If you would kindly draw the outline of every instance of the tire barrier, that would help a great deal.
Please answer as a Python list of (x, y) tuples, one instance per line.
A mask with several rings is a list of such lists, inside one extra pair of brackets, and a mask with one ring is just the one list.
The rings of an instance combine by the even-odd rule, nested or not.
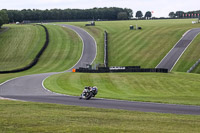
[(76, 72), (89, 73), (110, 73), (125, 72), (146, 72), (144, 73), (148, 72), (161, 73), (168, 73), (168, 69), (158, 68), (140, 68), (140, 66), (131, 66), (127, 67), (99, 67), (98, 70), (95, 70), (86, 68), (82, 68), (76, 69)]
[(1, 74), (11, 73), (15, 73), (20, 72), (27, 70), (31, 68), (35, 65), (36, 65), (39, 60), (39, 59), (47, 47), (49, 43), (49, 34), (47, 28), (43, 25), (38, 24), (36, 25), (42, 26), (45, 30), (46, 36), (46, 40), (42, 48), (31, 63), (28, 65), (22, 68), (12, 70), (4, 71), (0, 71)]
[(200, 63), (200, 59), (186, 72), (188, 73), (192, 72)]
[(108, 67), (108, 34), (105, 30), (104, 35), (104, 66), (107, 67)]

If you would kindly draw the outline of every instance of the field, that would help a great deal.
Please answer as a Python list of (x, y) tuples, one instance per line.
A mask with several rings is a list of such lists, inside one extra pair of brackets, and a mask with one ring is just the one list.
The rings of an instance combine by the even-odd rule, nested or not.
[[(101, 132), (179, 132), (191, 133), (199, 132), (200, 128), (199, 116), (170, 114), (148, 113), (129, 111), (106, 109), (101, 109), (72, 106), (13, 101), (0, 100), (0, 132), (92, 132), (96, 131)], [(45, 86), (49, 89), (53, 91), (70, 95), (74, 95), (79, 96), (85, 86), (96, 86), (100, 89), (97, 97), (128, 100), (165, 103), (199, 105), (200, 95), (200, 74), (195, 74), (179, 73), (179, 71), (184, 71), (190, 67), (200, 56), (197, 48), (200, 37), (199, 35), (193, 42), (178, 63), (173, 72), (168, 74), (146, 73), (87, 74), (77, 73), (67, 73), (51, 76), (45, 82)], [(85, 22), (67, 23), (79, 26), (87, 30), (90, 34), (94, 36), (98, 45), (98, 54), (95, 63), (103, 63), (103, 31), (106, 30), (109, 32), (109, 62), (110, 66), (116, 66), (140, 65), (143, 67), (155, 67), (166, 54), (181, 37), (185, 31), (192, 28), (199, 27), (200, 25), (192, 25), (190, 20), (150, 20), (148, 21), (124, 21), (102, 22), (96, 22), (96, 27), (84, 27)], [(48, 47), (40, 59), (37, 65), (27, 71), (14, 74), (0, 74), (0, 83), (14, 77), (31, 74), (63, 71), (69, 69), (77, 62), (81, 55), (82, 49), (82, 42), (74, 32), (59, 26), (49, 25), (44, 25), (48, 28), (50, 36), (50, 42)], [(129, 31), (129, 25), (136, 25), (143, 27), (141, 31), (137, 30)], [(10, 30), (0, 35), (0, 39), (4, 39), (11, 44), (10, 39), (3, 37), (7, 34), (14, 34)], [(27, 48), (25, 51), (19, 52), (24, 56), (30, 49)], [(7, 65), (11, 68), (17, 68), (11, 63)], [(0, 50), (7, 48), (6, 46), (3, 47), (0, 41)], [(16, 47), (8, 47), (15, 52)], [(7, 59), (3, 56), (1, 56), (2, 60)], [(39, 43), (37, 49), (41, 49)], [(33, 50), (32, 55), (37, 54)], [(0, 68), (8, 68), (3, 65)], [(199, 68), (194, 72), (199, 72)], [(10, 53), (4, 52), (4, 55)], [(18, 57), (13, 59), (17, 61)], [(187, 57), (191, 55), (193, 58)], [(21, 29), (15, 34), (19, 33)]]
[(24, 67), (25, 66), (29, 64), (35, 57), (44, 44), (45, 40), (45, 33), (43, 28), (39, 26), (27, 25), (17, 25), (19, 26), (13, 25), (9, 25), (9, 27), (10, 29), (6, 32), (2, 34), (0, 34), (0, 71), (11, 70)]
[(49, 89), (58, 93), (61, 93), (71, 95), (79, 96), (85, 86), (89, 85), (92, 86), (97, 86), (99, 89), (99, 93), (96, 97), (105, 98), (118, 99), (135, 101), (154, 102), (164, 103), (179, 104), (200, 105), (200, 88), (199, 90), (200, 82), (200, 75), (195, 74), (173, 73), (168, 74), (148, 73), (121, 73), (99, 74), (69, 73), (63, 73), (65, 74), (56, 75), (52, 76), (45, 81), (45, 86)]
[[(185, 20), (149, 20), (127, 21), (118, 21), (96, 22), (96, 27), (85, 27), (83, 22), (69, 23), (66, 24), (71, 24), (79, 26), (85, 29), (97, 38), (99, 34), (103, 34), (103, 30), (107, 30), (109, 34), (108, 40), (109, 44), (108, 50), (109, 56), (109, 66), (141, 66), (147, 68), (155, 68), (162, 59), (177, 42), (188, 29), (199, 27), (200, 24), (191, 24), (192, 19), (187, 19)], [(129, 25), (137, 26), (135, 25), (142, 27), (142, 30), (137, 30), (129, 31)], [(99, 47), (103, 47), (103, 37), (99, 44), (98, 42)], [(200, 58), (199, 54), (195, 52), (194, 56)], [(195, 62), (197, 58), (191, 58), (191, 62)], [(96, 32), (101, 30), (101, 33)], [(104, 56), (99, 54), (98, 56)], [(99, 57), (97, 60), (99, 63)], [(199, 40), (200, 36), (197, 37)], [(182, 68), (183, 63), (180, 67)], [(104, 61), (102, 59), (101, 63)], [(180, 69), (176, 71), (181, 71)]]
[(193, 133), (198, 133), (200, 129), (200, 116), (184, 115), (165, 114), (153, 113), (145, 113), (139, 112), (118, 110), (106, 109), (100, 109), (83, 107), (49, 104), (9, 101), (0, 100), (0, 126), (0, 132), (13, 132), (17, 133), (26, 132), (83, 132), (91, 133), (98, 132), (135, 132), (140, 133), (147, 132), (151, 133), (154, 132), (163, 132), (161, 133), (170, 132)]

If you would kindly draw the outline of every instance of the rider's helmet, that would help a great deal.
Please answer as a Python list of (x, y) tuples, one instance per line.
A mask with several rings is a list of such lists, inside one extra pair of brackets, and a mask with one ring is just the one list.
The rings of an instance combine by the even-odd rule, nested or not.
[(95, 96), (97, 94), (98, 90), (96, 86), (95, 87), (94, 85), (93, 90), (95, 90)]

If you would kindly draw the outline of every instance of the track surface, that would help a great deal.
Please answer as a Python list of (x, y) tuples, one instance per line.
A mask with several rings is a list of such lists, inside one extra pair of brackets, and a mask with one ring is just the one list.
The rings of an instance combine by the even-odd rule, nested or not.
[[(171, 104), (146, 103), (144, 102), (136, 102), (116, 100), (99, 99), (85, 100), (79, 100), (78, 97), (62, 95), (51, 92), (43, 88), (42, 83), (45, 78), (49, 76), (58, 73), (48, 73), (44, 74), (40, 74), (25, 76), (13, 79), (8, 81), (4, 83), (0, 86), (0, 95), (1, 97), (14, 99), (28, 101), (38, 102), (53, 103), (71, 105), (85, 106), (89, 107), (104, 108), (121, 109), (126, 110), (130, 110), (146, 112), (147, 112), (170, 113), (200, 115), (200, 106), (175, 105)], [(96, 44), (94, 39), (86, 32), (78, 27), (66, 25), (60, 25), (69, 28), (73, 30), (78, 33), (81, 38), (82, 38), (84, 46), (82, 56), (78, 63), (74, 66), (74, 68), (81, 67), (79, 66), (85, 67), (87, 63), (88, 64), (92, 63), (96, 56)]]
[(200, 28), (195, 28), (197, 29), (193, 29), (185, 33), (183, 37), (178, 42), (171, 50), (163, 59), (156, 68), (165, 68), (169, 70), (170, 71), (171, 71), (177, 62), (184, 52), (194, 39), (200, 32)]

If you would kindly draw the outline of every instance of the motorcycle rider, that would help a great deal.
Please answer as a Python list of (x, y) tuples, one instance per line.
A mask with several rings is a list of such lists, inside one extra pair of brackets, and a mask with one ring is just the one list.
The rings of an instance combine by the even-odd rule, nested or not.
[(93, 98), (97, 93), (98, 91), (96, 86), (93, 87), (89, 86), (87, 87), (86, 85), (81, 95), (80, 99), (85, 99), (86, 97), (86, 93), (90, 92), (90, 91), (94, 90), (95, 94), (94, 92)]
[(86, 93), (89, 91), (90, 91), (91, 87), (90, 89), (90, 86), (87, 87), (86, 85), (81, 95), (80, 99), (85, 98)]

